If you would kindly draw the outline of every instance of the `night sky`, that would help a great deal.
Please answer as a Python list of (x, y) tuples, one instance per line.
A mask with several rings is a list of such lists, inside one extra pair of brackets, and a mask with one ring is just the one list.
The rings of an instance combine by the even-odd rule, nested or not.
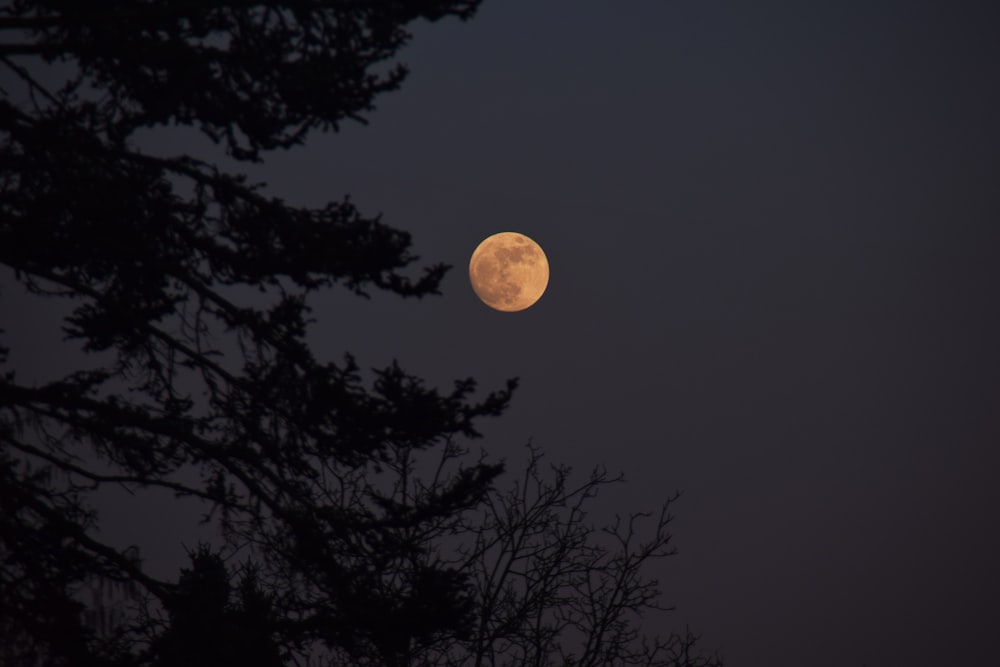
[[(315, 299), (314, 348), (330, 361), (350, 350), (365, 367), (392, 361), (436, 384), (472, 375), (488, 390), (516, 375), (522, 384), (507, 415), (483, 424), (484, 439), (473, 444), (517, 464), (528, 440), (584, 475), (594, 464), (625, 473), (628, 482), (598, 500), (598, 514), (656, 508), (674, 489), (683, 491), (672, 527), (679, 554), (654, 565), (672, 612), (651, 622), (649, 630), (693, 628), (733, 666), (996, 665), (1000, 590), (1000, 300), (1000, 43), (995, 2), (853, 2), (655, 0), (487, 0), (473, 21), (422, 25), (401, 57), (413, 70), (400, 91), (381, 98), (368, 126), (349, 125), (336, 135), (312, 136), (302, 149), (272, 156), (251, 174), (292, 203), (318, 205), (349, 193), (362, 209), (412, 233), (421, 258), (454, 265), (439, 297), (414, 302), (383, 294), (366, 301), (337, 290)], [(529, 235), (543, 247), (552, 266), (548, 291), (534, 307), (521, 313), (498, 313), (478, 302), (467, 280), (468, 257), (482, 238), (508, 229)], [(181, 563), (191, 512), (165, 497), (147, 505), (109, 503), (105, 526), (138, 542), (154, 567)], [(44, 338), (59, 326), (49, 312), (10, 296), (26, 327), (6, 326), (14, 363), (41, 378), (62, 358)]]

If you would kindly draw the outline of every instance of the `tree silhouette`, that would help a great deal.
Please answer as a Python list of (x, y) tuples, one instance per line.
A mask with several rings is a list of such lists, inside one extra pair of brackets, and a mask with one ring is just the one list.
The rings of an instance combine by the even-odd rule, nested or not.
[[(473, 380), (459, 380), (448, 391), (429, 387), (395, 363), (366, 376), (351, 355), (336, 363), (317, 359), (306, 342), (311, 294), (337, 285), (364, 297), (375, 291), (415, 298), (435, 294), (447, 267), (433, 264), (414, 276), (410, 236), (357, 209), (347, 197), (318, 208), (295, 207), (206, 156), (152, 153), (138, 148), (141, 132), (178, 126), (196, 128), (228, 153), (228, 164), (262, 160), (267, 151), (300, 145), (311, 130), (335, 130), (348, 119), (363, 122), (377, 95), (398, 88), (407, 71), (393, 60), (414, 20), (472, 16), (479, 0), (160, 0), (81, 3), (68, 0), (17, 0), (0, 10), (0, 61), (8, 74), (0, 104), (0, 260), (28, 293), (67, 303), (63, 332), (89, 355), (55, 381), (25, 384), (8, 365), (8, 349), (0, 348), (0, 591), (0, 624), (10, 664), (189, 664), (251, 660), (264, 664), (297, 660), (318, 650), (332, 664), (405, 666), (442, 655), (456, 642), (482, 653), (499, 632), (482, 615), (520, 613), (483, 586), (477, 558), (459, 556), (455, 542), (507, 529), (497, 516), (472, 529), (470, 514), (489, 500), (503, 465), (459, 456), (458, 442), (477, 437), (478, 420), (503, 413), (516, 383), (477, 398)], [(111, 486), (168, 491), (204, 502), (219, 525), (229, 553), (242, 553), (260, 566), (236, 585), (217, 553), (199, 551), (177, 582), (152, 577), (133, 552), (102, 540), (90, 504), (91, 493)], [(128, 587), (146, 606), (142, 615), (105, 633), (81, 621), (81, 591), (98, 579)], [(431, 455), (445, 463), (421, 478), (414, 461)], [(521, 625), (517, 641), (535, 641)]]
[[(465, 513), (456, 513), (418, 532), (403, 529), (399, 539), (422, 546), (416, 553), (452, 567), (470, 580), (474, 598), (474, 620), (467, 632), (440, 642), (411, 642), (406, 664), (446, 667), (510, 667), (528, 665), (712, 667), (723, 662), (694, 650), (699, 638), (689, 632), (646, 634), (642, 620), (668, 609), (661, 605), (659, 584), (646, 573), (652, 561), (674, 555), (668, 530), (675, 493), (656, 511), (618, 515), (606, 525), (596, 525), (590, 517), (593, 503), (601, 492), (625, 481), (599, 467), (579, 482), (566, 465), (546, 465), (541, 450), (529, 444), (526, 464), (507, 489), (492, 488), (479, 506)], [(421, 454), (396, 447), (389, 466), (396, 475), (391, 498), (401, 513), (439, 492), (437, 486), (450, 467), (468, 459), (469, 451), (450, 443), (443, 448), (433, 466), (420, 461)]]
[(280, 648), (274, 640), (273, 629), (276, 622), (272, 602), (261, 588), (254, 570), (245, 571), (235, 591), (231, 585), (231, 576), (222, 557), (203, 546), (190, 555), (191, 567), (183, 570), (168, 608), (169, 620), (165, 630), (156, 636), (147, 652), (154, 667), (214, 667), (218, 665), (239, 665), (243, 667), (281, 667), (284, 663)]
[[(325, 542), (346, 531), (362, 531), (376, 541), (386, 525), (401, 521), (372, 504), (347, 510), (320, 494), (317, 480), (377, 466), (390, 441), (426, 449), (451, 436), (476, 437), (475, 419), (502, 412), (513, 386), (474, 402), (474, 383), (465, 379), (445, 393), (425, 386), (396, 366), (378, 372), (374, 385), (367, 384), (351, 357), (338, 364), (318, 362), (304, 342), (310, 292), (339, 283), (360, 294), (377, 289), (415, 297), (435, 293), (446, 267), (434, 265), (414, 280), (401, 272), (414, 261), (408, 235), (360, 213), (347, 199), (316, 209), (298, 208), (265, 194), (241, 176), (189, 155), (158, 156), (137, 149), (133, 138), (140, 129), (176, 124), (196, 126), (239, 160), (258, 160), (262, 151), (299, 144), (310, 129), (334, 127), (371, 109), (374, 96), (397, 87), (405, 71), (399, 66), (378, 70), (408, 38), (404, 26), (414, 19), (472, 15), (476, 2), (108, 2), (97, 7), (71, 2), (14, 2), (0, 16), (3, 62), (23, 85), (20, 101), (12, 94), (0, 101), (2, 185), (0, 189), (0, 260), (32, 294), (64, 296), (74, 305), (64, 330), (88, 352), (111, 353), (106, 366), (77, 370), (42, 386), (23, 385), (8, 371), (0, 388), (3, 489), (18, 509), (15, 530), (5, 531), (3, 548), (11, 581), (26, 577), (48, 546), (19, 536), (51, 535), (59, 568), (74, 562), (65, 591), (94, 574), (138, 583), (169, 608), (177, 587), (149, 576), (140, 566), (94, 536), (84, 492), (107, 485), (165, 488), (215, 505), (229, 540), (280, 531), (283, 544), (256, 542), (266, 555), (306, 579), (285, 590), (285, 608), (299, 610), (302, 632), (330, 642), (363, 646), (368, 629), (346, 610), (359, 605), (355, 573)], [(416, 522), (477, 502), (501, 468), (483, 464), (467, 471)], [(38, 74), (41, 62), (71, 66), (71, 77), (54, 87)], [(444, 630), (463, 621), (464, 602), (424, 622)], [(53, 609), (34, 598), (9, 611), (13, 619), (35, 606)], [(336, 633), (311, 616), (337, 613)], [(247, 300), (245, 286), (261, 293)], [(381, 603), (366, 593), (364, 605)], [(319, 567), (308, 558), (329, 559)]]

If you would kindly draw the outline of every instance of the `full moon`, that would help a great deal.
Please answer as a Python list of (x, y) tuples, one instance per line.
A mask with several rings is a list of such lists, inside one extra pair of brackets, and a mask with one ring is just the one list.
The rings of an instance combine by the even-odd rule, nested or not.
[(549, 276), (548, 261), (540, 246), (529, 237), (515, 232), (503, 232), (490, 236), (482, 241), (472, 254), (469, 266), (470, 281), (477, 296), (487, 305), (494, 309), (506, 312), (514, 312), (526, 309), (538, 301), (547, 287)]

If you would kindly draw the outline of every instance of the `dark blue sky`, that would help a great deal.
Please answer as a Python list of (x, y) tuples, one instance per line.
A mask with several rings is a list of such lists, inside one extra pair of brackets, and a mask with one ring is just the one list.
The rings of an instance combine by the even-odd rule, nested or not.
[[(514, 374), (524, 383), (512, 411), (489, 429), (485, 445), (492, 453), (515, 452), (527, 438), (582, 470), (598, 462), (625, 471), (630, 483), (605, 500), (607, 509), (652, 507), (672, 489), (684, 489), (675, 526), (679, 554), (660, 568), (667, 602), (679, 607), (668, 622), (691, 624), (734, 665), (783, 666), (986, 664), (996, 660), (1000, 486), (1000, 316), (997, 297), (1000, 206), (1000, 49), (995, 34), (997, 14), (988, 3), (616, 2), (489, 1), (470, 24), (448, 24), (421, 31), (405, 56), (414, 73), (401, 92), (383, 101), (371, 124), (280, 159), (289, 196), (318, 198), (346, 191), (414, 234), (420, 253), (456, 264), (442, 299), (420, 305), (383, 301), (320, 310), (320, 339), (382, 357), (398, 356), (410, 367), (436, 379), (471, 374), (493, 383)], [(517, 316), (491, 312), (476, 301), (464, 276), (468, 256), (482, 237), (511, 228), (540, 241), (553, 263), (550, 290), (534, 308)]]
[[(405, 368), (439, 382), (472, 375), (489, 388), (514, 375), (523, 381), (510, 413), (486, 427), (485, 448), (515, 461), (527, 439), (583, 473), (596, 463), (624, 471), (630, 482), (602, 500), (606, 512), (654, 507), (676, 488), (684, 491), (674, 528), (679, 555), (657, 565), (667, 603), (678, 606), (663, 627), (690, 625), (733, 666), (979, 665), (996, 663), (1000, 486), (1000, 268), (1000, 40), (996, 39), (997, 11), (990, 2), (837, 2), (662, 0), (487, 0), (474, 20), (421, 27), (403, 57), (413, 71), (401, 90), (382, 99), (368, 126), (310, 139), (302, 150), (274, 156), (254, 174), (296, 204), (319, 204), (346, 194), (390, 224), (411, 231), (424, 259), (455, 264), (440, 298), (412, 303), (385, 296), (364, 302), (336, 292), (316, 302), (315, 348), (332, 359), (349, 349), (367, 366), (398, 358)], [(516, 315), (491, 311), (477, 301), (465, 276), (468, 258), (482, 237), (504, 230), (522, 231), (543, 245), (551, 264), (550, 290), (534, 308)], [(167, 554), (169, 531), (161, 530), (147, 552)]]

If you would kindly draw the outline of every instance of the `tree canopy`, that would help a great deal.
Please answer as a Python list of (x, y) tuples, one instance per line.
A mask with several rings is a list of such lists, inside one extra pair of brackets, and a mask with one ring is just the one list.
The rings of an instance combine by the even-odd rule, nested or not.
[[(141, 132), (192, 126), (219, 145), (233, 161), (261, 161), (268, 151), (301, 145), (311, 131), (335, 130), (348, 120), (364, 122), (376, 96), (399, 87), (407, 71), (394, 59), (417, 19), (471, 18), (479, 0), (280, 0), (272, 2), (159, 0), (82, 3), (66, 0), (17, 0), (0, 10), (0, 62), (6, 73), (0, 105), (0, 261), (28, 293), (65, 302), (64, 335), (101, 362), (70, 370), (50, 383), (23, 383), (0, 351), (0, 631), (10, 639), (0, 656), (14, 664), (190, 664), (191, 645), (222, 662), (245, 659), (232, 644), (256, 636), (255, 664), (296, 664), (319, 649), (328, 663), (364, 665), (457, 664), (488, 664), (484, 630), (498, 641), (509, 637), (482, 613), (499, 603), (474, 565), (510, 531), (500, 518), (469, 523), (492, 500), (503, 464), (471, 458), (462, 443), (479, 436), (478, 421), (504, 412), (517, 382), (482, 395), (470, 378), (443, 390), (431, 387), (395, 363), (367, 374), (350, 354), (335, 362), (317, 359), (306, 342), (310, 295), (337, 285), (364, 297), (379, 292), (415, 298), (436, 294), (447, 267), (436, 263), (414, 273), (410, 236), (342, 199), (314, 209), (289, 204), (206, 156), (157, 154), (138, 148)], [(163, 490), (205, 502), (219, 526), (229, 554), (249, 553), (239, 580), (216, 551), (199, 550), (177, 582), (152, 577), (134, 553), (100, 539), (89, 495), (106, 486)], [(96, 579), (125, 585), (141, 612), (106, 633), (86, 622), (79, 590)], [(661, 518), (652, 549), (639, 563), (662, 552), (665, 522)], [(530, 615), (504, 622), (519, 633)], [(461, 659), (446, 649), (479, 646)]]

